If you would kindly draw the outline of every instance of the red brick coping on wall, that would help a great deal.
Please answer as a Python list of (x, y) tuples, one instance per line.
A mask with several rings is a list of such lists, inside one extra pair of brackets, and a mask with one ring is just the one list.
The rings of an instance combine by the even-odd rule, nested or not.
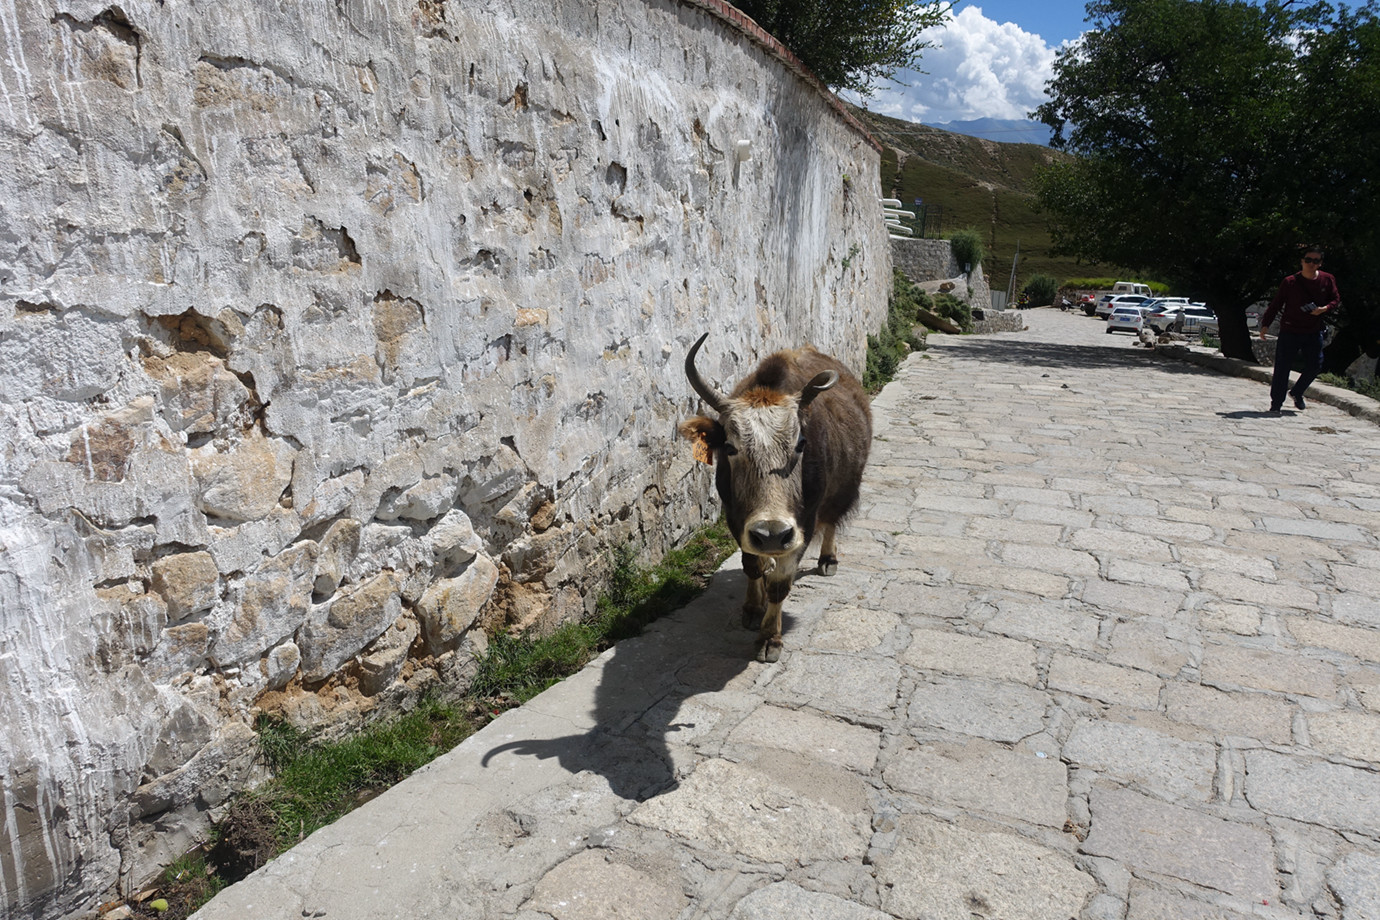
[(751, 18), (725, 0), (679, 0), (683, 4), (704, 10), (746, 36), (784, 64), (790, 70), (816, 90), (838, 115), (871, 146), (880, 153), (883, 147), (859, 120), (847, 110), (842, 101), (800, 61), (798, 57), (762, 28)]

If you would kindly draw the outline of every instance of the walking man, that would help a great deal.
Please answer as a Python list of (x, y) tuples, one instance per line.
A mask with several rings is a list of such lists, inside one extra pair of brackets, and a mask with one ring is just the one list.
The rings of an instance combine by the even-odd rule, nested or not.
[[(1317, 245), (1304, 248), (1300, 271), (1285, 278), (1259, 322), (1259, 336), (1263, 340), (1273, 319), (1282, 312), (1272, 377), (1270, 413), (1279, 414), (1287, 391), (1297, 409), (1305, 410), (1304, 393), (1322, 369), (1324, 328), (1322, 316), (1339, 308), (1340, 297), (1334, 276), (1320, 270), (1324, 252)], [(1303, 358), (1303, 371), (1291, 390), (1289, 376), (1295, 357)]]

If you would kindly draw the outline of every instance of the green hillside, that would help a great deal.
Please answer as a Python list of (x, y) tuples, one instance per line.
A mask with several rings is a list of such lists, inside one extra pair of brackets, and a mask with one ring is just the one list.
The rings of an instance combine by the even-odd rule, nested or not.
[[(941, 237), (969, 227), (982, 232), (989, 252), (983, 269), (993, 289), (1006, 288), (1018, 242), (1021, 258), (1017, 272), (1018, 289), (1032, 274), (1045, 273), (1059, 280), (1091, 276), (1114, 276), (1137, 280), (1113, 266), (1092, 266), (1050, 254), (1050, 238), (1044, 219), (1034, 208), (1034, 177), (1039, 169), (1068, 155), (1040, 145), (1001, 143), (962, 135), (853, 108), (883, 146), (881, 176), (883, 193), (901, 200), (908, 210), (917, 198), (942, 209)], [(931, 226), (928, 236), (936, 236)]]

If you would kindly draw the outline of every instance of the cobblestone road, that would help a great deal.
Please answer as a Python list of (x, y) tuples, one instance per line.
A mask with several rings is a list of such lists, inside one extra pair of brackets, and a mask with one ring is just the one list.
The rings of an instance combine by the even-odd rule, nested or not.
[(703, 598), (521, 709), (505, 715), (449, 755), (215, 899), (200, 918), (674, 918), (832, 920), (1243, 920), (1247, 918), (1380, 918), (1380, 445), (1377, 427), (1324, 405), (1268, 418), (1265, 386), (1149, 354), (1086, 317), (1036, 310), (1023, 334), (933, 339), (876, 401), (877, 436), (861, 514), (841, 540), (838, 577), (805, 577), (787, 603), (786, 654), (777, 666), (749, 662), (753, 636), (734, 625), (744, 580), (732, 561)]

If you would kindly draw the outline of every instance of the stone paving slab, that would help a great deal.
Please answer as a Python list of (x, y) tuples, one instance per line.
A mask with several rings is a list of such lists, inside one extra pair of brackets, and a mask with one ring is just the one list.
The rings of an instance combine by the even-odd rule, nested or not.
[(596, 918), (924, 920), (1377, 920), (1380, 908), (1380, 431), (1352, 398), (1320, 390), (1306, 410), (1268, 418), (1263, 373), (1196, 353), (1154, 354), (1086, 317), (1032, 310), (1024, 333), (932, 338), (875, 401), (876, 439), (860, 512), (841, 539), (838, 577), (804, 576), (787, 603), (786, 654), (773, 666), (752, 662), (753, 634), (735, 625), (744, 583), (739, 560), (727, 562), (703, 597), (486, 728), (422, 771), (219, 895), (196, 915), (202, 920), (432, 918), (463, 920), (592, 920)]

